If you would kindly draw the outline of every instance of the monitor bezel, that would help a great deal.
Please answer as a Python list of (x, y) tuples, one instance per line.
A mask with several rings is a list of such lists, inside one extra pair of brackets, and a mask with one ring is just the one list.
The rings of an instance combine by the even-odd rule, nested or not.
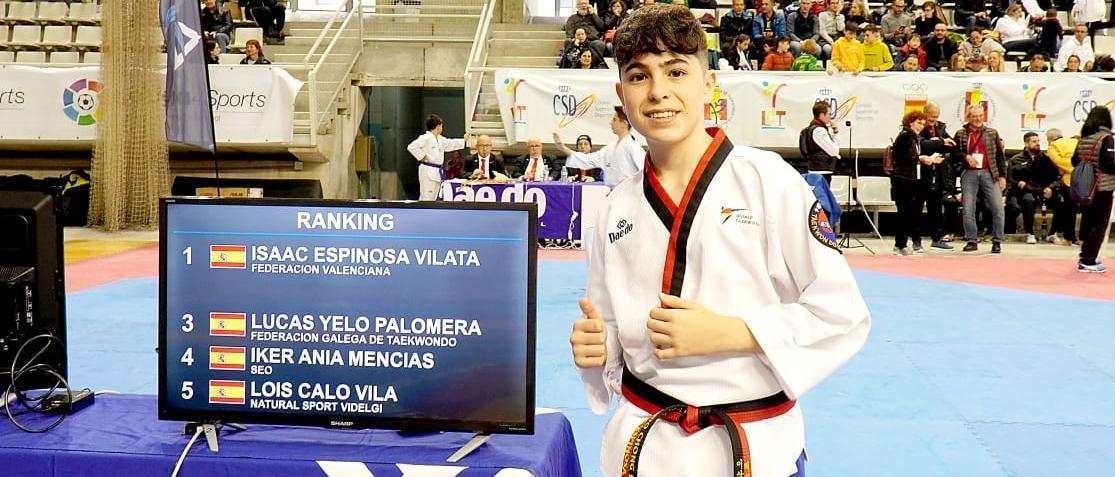
[[(158, 416), (160, 420), (208, 422), (229, 422), (280, 425), (291, 425), (348, 429), (393, 429), (409, 431), (450, 431), (510, 434), (534, 434), (535, 421), (536, 312), (537, 258), (537, 205), (533, 203), (420, 202), (401, 202), (364, 200), (254, 198), (164, 197), (160, 199), (159, 258), (159, 277)], [(169, 407), (166, 394), (167, 370), (167, 274), (167, 208), (171, 204), (228, 205), (302, 207), (323, 207), (389, 209), (490, 210), (510, 210), (527, 212), (529, 228), (526, 244), (528, 251), (527, 297), (527, 349), (524, 422), (412, 418), (388, 418), (345, 415), (325, 415), (215, 410), (196, 410)]]

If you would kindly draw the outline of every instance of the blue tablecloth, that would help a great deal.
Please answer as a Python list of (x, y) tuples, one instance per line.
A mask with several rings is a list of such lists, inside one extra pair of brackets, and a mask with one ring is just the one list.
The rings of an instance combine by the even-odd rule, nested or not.
[(539, 215), (538, 238), (545, 239), (558, 239), (581, 240), (581, 228), (582, 190), (585, 187), (608, 187), (599, 183), (536, 182), (492, 183), (474, 183), (457, 180), (443, 182), (442, 187), (441, 200), (449, 201), (494, 202), (534, 202), (538, 204)]
[[(403, 436), (394, 431), (376, 430), (350, 431), (299, 427), (252, 425), (245, 431), (221, 431), (219, 454), (208, 452), (203, 436), (190, 452), (179, 476), (297, 476), (336, 477), (326, 473), (316, 461), (342, 461), (365, 466), (374, 477), (413, 475), (455, 475), (459, 477), (490, 477), (508, 468), (529, 470), (534, 476), (581, 476), (571, 426), (561, 413), (538, 414), (534, 436), (497, 435), (457, 464), (447, 464), (444, 460), (470, 439), (470, 433), (429, 433)], [(168, 476), (190, 436), (181, 435), (181, 422), (158, 421), (155, 396), (123, 396), (101, 395), (92, 406), (68, 417), (57, 429), (39, 435), (21, 432), (5, 419), (0, 421), (0, 475), (7, 477), (78, 476), (87, 477)], [(459, 473), (409, 467), (404, 464), (465, 468)], [(369, 475), (363, 472), (345, 475)]]
[(831, 224), (837, 224), (842, 213), (841, 209), (836, 198), (834, 197), (828, 184), (824, 179), (824, 175), (812, 173), (801, 174), (805, 180), (810, 186), (815, 196), (828, 216)]

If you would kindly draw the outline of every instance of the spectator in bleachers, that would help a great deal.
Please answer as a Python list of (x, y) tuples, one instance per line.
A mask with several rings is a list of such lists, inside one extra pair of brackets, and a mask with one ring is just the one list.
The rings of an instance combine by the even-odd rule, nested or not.
[[(1072, 12), (1072, 20), (1074, 25), (1087, 25), (1090, 35), (1093, 37), (1096, 31), (1112, 27), (1111, 21), (1104, 21), (1105, 0), (1075, 0)], [(1114, 15), (1111, 20), (1115, 20)]]
[(1049, 72), (1050, 70), (1049, 66), (1046, 61), (1045, 56), (1039, 53), (1032, 56), (1024, 70), (1024, 72)]
[(1100, 72), (1115, 72), (1115, 57), (1106, 54), (1098, 57), (1094, 60), (1094, 66), (1091, 71)]
[(1049, 186), (1053, 177), (1048, 177), (1044, 164), (1052, 164), (1041, 150), (1040, 138), (1037, 133), (1029, 132), (1024, 135), (1024, 149), (1009, 159), (1007, 181), (1008, 185), (1006, 207), (1005, 223), (1012, 233), (1016, 230), (1018, 214), (1022, 214), (1024, 229), (1027, 244), (1036, 244), (1037, 240), (1034, 234), (1034, 214), (1042, 200), (1052, 197), (1052, 190)]
[(819, 52), (820, 48), (813, 39), (806, 39), (802, 45), (802, 52), (794, 60), (791, 67), (791, 71), (825, 71), (825, 67), (820, 62), (817, 56)]
[(1081, 61), (1085, 62), (1095, 59), (1095, 54), (1088, 36), (1088, 28), (1084, 25), (1075, 25), (1073, 36), (1062, 40), (1061, 46), (1057, 56), (1057, 61), (1054, 68), (1058, 71), (1064, 70), (1067, 65), (1068, 57), (1076, 55)]
[(247, 19), (255, 21), (264, 32), (264, 43), (271, 44), (283, 44), (283, 29), (285, 25), (286, 11), (284, 6), (279, 4), (274, 0), (238, 0), (239, 4)]
[(831, 58), (831, 52), (832, 46), (842, 34), (844, 30), (845, 22), (844, 15), (840, 13), (841, 7), (841, 3), (837, 0), (831, 0), (828, 5), (827, 9), (818, 15), (816, 36), (818, 39), (818, 43), (828, 50), (825, 54), (826, 58)]
[(768, 0), (763, 2), (760, 13), (753, 18), (752, 25), (752, 37), (755, 43), (762, 47), (769, 40), (782, 37), (787, 35), (787, 25), (785, 17), (781, 11), (775, 11), (773, 0)]
[(605, 36), (605, 42), (611, 42), (608, 38), (608, 33), (614, 34), (614, 31), (619, 28), (620, 23), (627, 17), (627, 8), (626, 3), (622, 0), (613, 0), (609, 5), (608, 10), (603, 17)]
[(1076, 148), (1072, 161), (1074, 166), (1081, 161), (1093, 162), (1097, 167), (1096, 189), (1091, 204), (1082, 208), (1081, 238), (1083, 242), (1081, 248), (1078, 270), (1084, 272), (1105, 272), (1105, 267), (1097, 261), (1099, 251), (1103, 243), (1107, 241), (1113, 194), (1115, 190), (1115, 147), (1112, 137), (1112, 119), (1110, 110), (1104, 106), (1096, 106), (1091, 109), (1083, 124), (1080, 134), (1081, 138)]
[(582, 51), (587, 50), (595, 50), (596, 56), (601, 56), (602, 51), (595, 48), (595, 44), (590, 41), (585, 28), (579, 26), (575, 31), (573, 40), (567, 43), (558, 61), (558, 68), (578, 68), (580, 64), (580, 59)]
[[(895, 139), (892, 146), (893, 168), (890, 175), (891, 196), (895, 203), (898, 214), (898, 225), (895, 235), (895, 244), (894, 253), (908, 257), (914, 253), (907, 247), (909, 239), (920, 235), (917, 231), (921, 210), (918, 195), (918, 164), (931, 164), (941, 158), (925, 155), (921, 149), (920, 135), (926, 124), (926, 117), (923, 111), (916, 111), (907, 112), (902, 121), (902, 130)], [(916, 244), (919, 251), (921, 244)]]
[(846, 22), (844, 32), (844, 36), (837, 40), (834, 45), (831, 66), (835, 71), (857, 73), (862, 72), (865, 66), (864, 49), (864, 45), (856, 38), (858, 31), (857, 23)]
[(903, 71), (924, 71), (927, 65), (926, 53), (922, 46), (922, 41), (921, 37), (917, 35), (913, 35), (909, 39), (906, 44), (901, 47), (898, 51), (904, 63), (911, 58), (915, 60), (914, 64), (915, 70), (908, 69), (903, 65)]
[[(566, 21), (563, 28), (568, 39), (573, 39), (578, 28), (583, 28), (589, 42), (601, 41), (602, 36), (601, 32), (605, 29), (604, 21), (598, 16), (595, 6), (591, 6), (588, 0), (577, 0), (576, 5), (576, 10)], [(603, 51), (603, 44), (599, 50)]]
[[(906, 4), (905, 0), (893, 0), (891, 7), (887, 13), (883, 15), (880, 21), (880, 28), (883, 39), (888, 43), (899, 47), (905, 44), (905, 37), (908, 37), (908, 33), (912, 28), (914, 24), (913, 18), (906, 11)], [(895, 38), (897, 32), (903, 40), (900, 45)]]
[(984, 71), (996, 73), (1006, 72), (1005, 60), (1003, 54), (998, 52), (992, 52), (987, 55), (987, 63)]
[(245, 52), (245, 57), (241, 60), (240, 64), (270, 65), (271, 63), (265, 56), (262, 47), (258, 41), (254, 39), (246, 41)]
[(594, 50), (591, 48), (584, 48), (581, 52), (578, 59), (578, 63), (575, 69), (607, 69), (607, 66), (602, 58), (598, 57)]
[(926, 44), (922, 47), (926, 52), (927, 71), (938, 71), (947, 68), (950, 64), (951, 59), (958, 51), (958, 47), (948, 36), (948, 26), (942, 23), (934, 27), (933, 35), (927, 39)]
[(970, 71), (982, 71), (986, 63), (986, 55), (991, 52), (996, 51), (1001, 53), (1005, 52), (1002, 46), (993, 39), (985, 37), (982, 30), (976, 27), (972, 27), (969, 31), (967, 40), (959, 45), (959, 52), (964, 55), (967, 62), (967, 69)]
[(790, 44), (790, 39), (787, 37), (780, 37), (773, 41), (776, 45), (775, 49), (766, 55), (761, 69), (769, 71), (789, 71), (793, 65), (794, 59), (793, 54), (789, 52)]
[(1053, 128), (1046, 132), (1048, 145), (1047, 156), (1058, 174), (1058, 181), (1054, 188), (1054, 196), (1049, 200), (1053, 210), (1053, 219), (1048, 240), (1056, 245), (1079, 245), (1076, 232), (1076, 204), (1071, 198), (1069, 190), (1070, 178), (1073, 167), (1071, 158), (1079, 141), (1079, 136), (1064, 137), (1060, 129)]
[(470, 157), (464, 162), (462, 170), (462, 178), (474, 179), (496, 179), (499, 175), (507, 176), (507, 172), (504, 166), (503, 160), (492, 152), (493, 144), (489, 135), (479, 135), (475, 144), (476, 153)]
[(992, 217), (992, 253), (1001, 253), (1004, 224), (1002, 193), (1006, 190), (1007, 163), (1004, 153), (1004, 144), (996, 129), (984, 125), (985, 113), (981, 105), (970, 105), (966, 111), (967, 123), (953, 135), (958, 146), (954, 153), (952, 160), (961, 162), (965, 167), (961, 177), (964, 229), (966, 244), (963, 251), (969, 252), (978, 250), (978, 231), (976, 217), (977, 204), (982, 203), (981, 207), (990, 209)]
[(214, 41), (220, 46), (221, 53), (226, 53), (228, 49), (228, 45), (230, 41), (230, 35), (233, 29), (233, 24), (230, 12), (224, 9), (222, 5), (218, 4), (216, 0), (205, 0), (205, 5), (201, 13), (201, 21), (202, 29), (205, 33), (205, 38), (209, 40)]
[(753, 19), (751, 12), (745, 10), (745, 0), (732, 0), (731, 9), (721, 17), (719, 28), (721, 29), (719, 34), (723, 52), (722, 58), (727, 58), (731, 49), (735, 44), (735, 39), (741, 36), (745, 36), (749, 38), (753, 33), (752, 23)]
[(870, 19), (869, 17), (870, 13), (865, 3), (860, 0), (854, 0), (848, 9), (844, 12), (845, 22), (847, 24), (859, 25), (869, 23)]
[(918, 72), (922, 71), (919, 65), (918, 58), (915, 56), (909, 56), (904, 59), (900, 65), (900, 70), (904, 72)]
[(724, 70), (740, 70), (749, 71), (753, 69), (750, 58), (751, 54), (751, 38), (747, 35), (739, 35), (733, 39), (729, 49), (719, 61), (719, 69)]
[(204, 47), (206, 64), (219, 64), (220, 54), (221, 53), (219, 45), (213, 41), (205, 40), (203, 44)]
[(1058, 9), (1051, 8), (1045, 11), (1045, 17), (1039, 21), (1035, 23), (1035, 27), (1040, 27), (1040, 31), (1037, 38), (1039, 45), (1039, 51), (1051, 58), (1057, 56), (1059, 47), (1063, 33), (1063, 28), (1058, 17)]
[(948, 71), (963, 72), (969, 71), (966, 58), (963, 54), (959, 53), (955, 53), (950, 60), (948, 68)]
[[(802, 43), (806, 40), (810, 39), (816, 41), (819, 37), (817, 30), (817, 17), (812, 11), (812, 6), (813, 0), (799, 0), (799, 9), (789, 15), (787, 20), (788, 26), (788, 34), (790, 41), (790, 51), (796, 57), (802, 50)], [(826, 52), (826, 56), (832, 50), (830, 49)]]
[(1081, 61), (1079, 57), (1075, 55), (1070, 55), (1062, 72), (1073, 72), (1077, 73), (1082, 72), (1081, 67)]
[(1022, 52), (1031, 55), (1039, 49), (1038, 41), (1034, 38), (1034, 33), (1030, 26), (1029, 18), (1023, 16), (1022, 5), (1014, 4), (1006, 9), (1006, 14), (998, 19), (995, 26), (995, 31), (999, 32), (1001, 44), (1007, 52)]
[(988, 6), (986, 0), (957, 0), (954, 9), (954, 17), (956, 24), (965, 28), (970, 29), (978, 26), (986, 28), (991, 28), (991, 18), (995, 18), (988, 15)]
[(889, 46), (883, 42), (878, 28), (875, 25), (869, 24), (863, 27), (864, 33), (863, 51), (864, 59), (864, 70), (876, 72), (879, 71), (889, 71), (894, 68), (894, 63)]
[(914, 20), (914, 31), (919, 36), (925, 37), (933, 34), (934, 28), (937, 24), (948, 24), (939, 4), (931, 0), (925, 2), (922, 6), (922, 14)]

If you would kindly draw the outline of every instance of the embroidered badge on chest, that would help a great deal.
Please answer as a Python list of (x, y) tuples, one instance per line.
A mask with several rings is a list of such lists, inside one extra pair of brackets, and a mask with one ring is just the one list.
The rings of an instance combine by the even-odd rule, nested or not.
[(835, 250), (840, 252), (835, 233), (825, 211), (822, 207), (819, 201), (816, 201), (810, 211), (808, 220), (810, 233), (814, 238), (822, 244)]

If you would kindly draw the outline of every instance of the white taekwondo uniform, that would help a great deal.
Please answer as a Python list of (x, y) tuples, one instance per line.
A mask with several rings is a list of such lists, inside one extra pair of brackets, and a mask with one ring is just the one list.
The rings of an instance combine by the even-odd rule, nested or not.
[[(864, 345), (870, 325), (869, 313), (825, 215), (804, 180), (775, 153), (731, 144), (721, 130), (709, 129), (715, 139), (697, 167), (682, 200), (676, 207), (660, 186), (648, 159), (642, 173), (614, 188), (598, 218), (596, 244), (590, 252), (587, 297), (599, 309), (607, 325), (607, 359), (604, 367), (580, 370), (592, 410), (602, 415), (615, 393), (620, 405), (606, 426), (601, 451), (601, 467), (607, 477), (620, 475), (626, 445), (634, 430), (650, 415), (620, 393), (624, 370), (663, 393), (694, 407), (756, 400), (783, 392), (789, 400), (796, 400), (850, 359)], [(759, 353), (711, 355), (658, 360), (646, 326), (650, 309), (660, 305), (656, 294), (661, 290), (704, 306), (716, 313), (744, 319), (763, 351)], [(713, 425), (688, 435), (677, 423), (658, 421), (643, 441), (639, 476), (713, 477), (733, 475), (733, 453), (726, 427)], [(799, 407), (789, 402), (786, 412), (768, 419), (742, 424), (751, 457), (750, 469), (754, 477), (786, 477), (796, 473), (796, 462), (804, 450), (804, 421)]]
[(605, 185), (614, 186), (627, 178), (636, 175), (645, 159), (645, 152), (629, 133), (626, 138), (607, 145), (595, 152), (589, 153), (573, 152), (566, 160), (565, 167), (584, 169), (599, 168), (603, 169)]
[(437, 199), (444, 173), (444, 153), (462, 149), (465, 147), (465, 139), (449, 139), (439, 135), (434, 135), (432, 131), (427, 131), (409, 144), (406, 148), (419, 163), (418, 174), (420, 185), (420, 196), (419, 200), (430, 201)]

